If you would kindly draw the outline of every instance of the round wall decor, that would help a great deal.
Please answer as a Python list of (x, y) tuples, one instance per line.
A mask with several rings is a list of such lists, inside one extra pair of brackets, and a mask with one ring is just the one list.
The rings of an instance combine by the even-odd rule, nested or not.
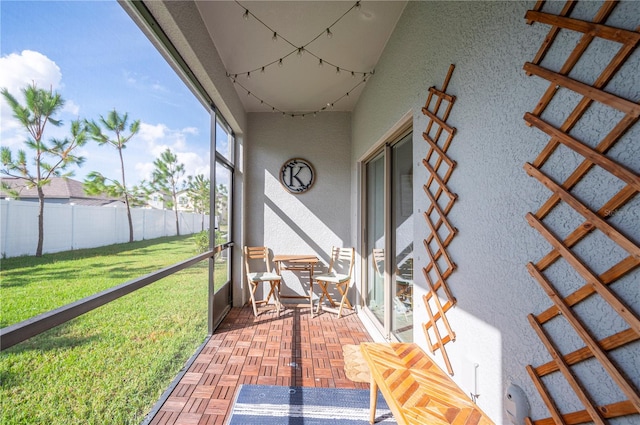
[(288, 160), (282, 165), (279, 178), (281, 183), (290, 193), (297, 194), (303, 193), (309, 190), (312, 186), (315, 180), (315, 172), (312, 165), (306, 160), (299, 158), (293, 158)]

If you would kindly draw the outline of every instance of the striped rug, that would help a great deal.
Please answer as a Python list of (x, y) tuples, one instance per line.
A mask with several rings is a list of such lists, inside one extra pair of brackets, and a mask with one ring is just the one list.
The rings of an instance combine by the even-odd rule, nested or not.
[[(369, 390), (271, 386), (243, 384), (237, 393), (228, 425), (344, 425), (369, 424)], [(387, 424), (395, 424), (396, 422), (382, 396), (379, 393), (376, 414), (376, 423)]]

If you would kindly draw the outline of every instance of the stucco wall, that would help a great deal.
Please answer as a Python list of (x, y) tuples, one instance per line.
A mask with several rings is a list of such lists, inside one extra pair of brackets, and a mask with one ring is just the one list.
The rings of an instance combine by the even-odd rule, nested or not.
[[(448, 122), (458, 130), (448, 154), (458, 164), (447, 186), (459, 197), (448, 217), (459, 232), (448, 249), (458, 268), (447, 281), (458, 302), (447, 314), (457, 339), (446, 346), (455, 374), (453, 378), (469, 393), (477, 384), (478, 404), (498, 423), (509, 423), (503, 412), (503, 394), (511, 381), (523, 388), (531, 405), (531, 417), (538, 418), (550, 416), (525, 370), (527, 364), (538, 365), (551, 359), (526, 320), (527, 313), (539, 313), (552, 304), (525, 268), (526, 262), (539, 260), (549, 249), (549, 245), (523, 219), (527, 212), (536, 210), (549, 197), (549, 191), (523, 171), (523, 163), (533, 161), (548, 139), (539, 131), (525, 125), (523, 115), (534, 108), (549, 83), (538, 78), (526, 76), (522, 68), (525, 62), (532, 60), (549, 28), (543, 25), (526, 26), (524, 14), (535, 2), (409, 2), (353, 114), (352, 125), (352, 187), (355, 194), (358, 183), (356, 162), (409, 110), (413, 113), (414, 139), (414, 210), (421, 213), (429, 204), (421, 186), (426, 182), (426, 170), (420, 162), (428, 150), (421, 136), (427, 122), (421, 111), (431, 86), (441, 87), (450, 63), (457, 66), (447, 91), (458, 97)], [(421, 300), (426, 285), (420, 269), (426, 265), (423, 240), (429, 233), (425, 221), (416, 217), (414, 232), (415, 262), (415, 288), (414, 339), (426, 349), (426, 341), (421, 326), (427, 314)], [(607, 89), (637, 102), (640, 97), (639, 55), (637, 51)], [(636, 172), (640, 171), (639, 132), (637, 125), (610, 155)], [(636, 201), (616, 218), (621, 229), (635, 241), (640, 241), (640, 209)], [(640, 2), (621, 4), (609, 22), (628, 29), (635, 29), (640, 15)], [(598, 139), (603, 128), (611, 129), (612, 111), (598, 111), (590, 128), (579, 129), (581, 137), (587, 140)], [(600, 56), (606, 56), (611, 47), (601, 43), (590, 50), (593, 63), (587, 63), (577, 78), (588, 78), (594, 69), (601, 70)], [(553, 176), (565, 176), (576, 164), (576, 157), (559, 156), (548, 164), (546, 171)], [(637, 346), (618, 357), (637, 387), (639, 378)], [(575, 104), (563, 97), (549, 110), (548, 119), (557, 124)], [(615, 387), (596, 376), (581, 376), (588, 387), (599, 388), (599, 397), (617, 393)], [(640, 311), (640, 290), (634, 293), (630, 282), (640, 279), (637, 269), (627, 280), (625, 299), (636, 312)], [(586, 202), (594, 202), (607, 182), (589, 180), (582, 188)], [(571, 411), (580, 408), (575, 396), (554, 387), (562, 411)], [(580, 2), (575, 15), (591, 19), (600, 2)], [(570, 50), (552, 51), (544, 64), (557, 70)], [(560, 209), (551, 219), (552, 228), (563, 229), (571, 217), (570, 211)], [(604, 313), (598, 313), (588, 326), (619, 327)], [(582, 285), (581, 280), (565, 268), (555, 272)], [(356, 241), (360, 224), (355, 213), (351, 237)], [(588, 249), (584, 253), (591, 261), (597, 251)], [(435, 360), (443, 367), (442, 356), (436, 352)], [(563, 329), (553, 331), (561, 342)], [(352, 197), (353, 210), (357, 211), (357, 197)], [(638, 416), (618, 421), (631, 423)], [(560, 40), (571, 49), (575, 44)], [(476, 380), (473, 365), (478, 364)]]
[[(249, 141), (246, 146), (248, 153), (245, 164), (245, 244), (253, 246), (267, 246), (276, 254), (315, 254), (327, 265), (329, 261), (328, 254), (332, 245), (350, 246), (350, 209), (349, 205), (350, 187), (350, 113), (328, 112), (304, 119), (295, 119), (271, 113), (248, 113)], [(309, 191), (301, 194), (290, 194), (279, 182), (279, 172), (284, 162), (292, 158), (304, 158), (314, 166), (317, 180)], [(287, 271), (284, 276), (286, 288), (283, 293), (301, 294), (308, 290), (308, 283), (304, 276), (304, 289), (300, 285), (297, 275)]]

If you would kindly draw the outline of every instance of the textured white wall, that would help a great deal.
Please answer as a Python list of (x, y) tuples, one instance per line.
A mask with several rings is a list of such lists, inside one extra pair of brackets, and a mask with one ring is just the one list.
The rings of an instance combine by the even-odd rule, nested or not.
[[(414, 139), (414, 209), (421, 213), (429, 204), (421, 188), (427, 177), (421, 162), (427, 150), (421, 135), (428, 123), (421, 112), (430, 86), (441, 87), (450, 63), (457, 65), (447, 91), (458, 98), (448, 122), (458, 130), (448, 154), (458, 164), (448, 184), (459, 197), (448, 218), (460, 231), (448, 249), (458, 268), (447, 281), (458, 303), (447, 315), (458, 339), (446, 345), (455, 372), (454, 379), (468, 392), (474, 391), (474, 364), (478, 364), (477, 384), (478, 404), (498, 423), (509, 423), (503, 413), (503, 393), (511, 381), (525, 390), (535, 419), (549, 415), (525, 370), (527, 364), (539, 365), (551, 359), (526, 320), (527, 313), (539, 313), (552, 304), (525, 270), (526, 262), (539, 260), (550, 247), (525, 221), (525, 213), (536, 210), (547, 198), (550, 192), (523, 171), (524, 162), (532, 162), (549, 138), (524, 124), (522, 116), (534, 107), (549, 83), (524, 74), (522, 66), (534, 57), (549, 28), (543, 25), (525, 25), (524, 14), (536, 2), (409, 2), (352, 116), (352, 171), (357, 170), (355, 162), (409, 111), (413, 111)], [(426, 321), (426, 311), (420, 300), (426, 286), (420, 268), (427, 264), (422, 240), (429, 233), (424, 219), (416, 219), (414, 236), (416, 279), (414, 326), (414, 339), (426, 349), (426, 341), (420, 324)], [(637, 102), (640, 97), (639, 56), (637, 51), (607, 89)], [(640, 171), (639, 129), (637, 125), (609, 155), (636, 171)], [(634, 240), (640, 242), (640, 202), (637, 198), (615, 217), (615, 224)], [(593, 115), (590, 128), (575, 129), (582, 140), (595, 140), (611, 127), (612, 111), (597, 110)], [(609, 23), (632, 30), (639, 24), (640, 2), (626, 2), (619, 6)], [(590, 60), (575, 77), (592, 81), (593, 70), (600, 70), (603, 56), (611, 55), (611, 46), (598, 42), (588, 51)], [(637, 387), (640, 383), (640, 368), (636, 345), (616, 356)], [(576, 158), (560, 152), (544, 170), (558, 180), (573, 169)], [(636, 312), (640, 311), (640, 292), (636, 288), (640, 275), (637, 270), (620, 287), (625, 299)], [(585, 315), (590, 326), (608, 331), (621, 325), (604, 308)], [(601, 203), (597, 197), (612, 190), (607, 181), (590, 180), (581, 187), (585, 202)], [(551, 387), (563, 411), (579, 409), (574, 395), (552, 382)], [(574, 104), (572, 99), (560, 98), (543, 117), (556, 124)], [(587, 374), (580, 377), (592, 388), (600, 388), (598, 399), (618, 393), (614, 385)], [(575, 214), (561, 208), (550, 217), (551, 227), (560, 231), (575, 221)], [(563, 48), (552, 50), (543, 64), (557, 70), (569, 52)], [(574, 13), (590, 20), (600, 2), (581, 2)], [(580, 252), (597, 264), (597, 239)], [(580, 282), (566, 267), (552, 273)], [(556, 338), (573, 333), (560, 326), (552, 330)], [(356, 241), (360, 222), (353, 219), (352, 236)], [(352, 186), (354, 194), (359, 182), (353, 172)], [(560, 44), (574, 46), (563, 36), (559, 40)], [(436, 353), (435, 360), (443, 367), (441, 354)], [(637, 417), (619, 420), (619, 424), (634, 421)], [(358, 198), (351, 197), (355, 211)], [(551, 6), (562, 7), (563, 1)], [(576, 346), (574, 337), (568, 342)]]
[[(245, 166), (245, 244), (253, 246), (268, 246), (276, 254), (315, 254), (327, 265), (329, 260), (328, 253), (332, 245), (347, 246), (351, 244), (349, 232), (350, 226), (350, 113), (326, 112), (305, 119), (285, 117), (271, 113), (252, 113), (248, 115), (249, 140), (245, 147), (247, 152)], [(283, 163), (290, 158), (304, 158), (313, 165), (316, 175), (315, 184), (307, 193), (291, 194), (281, 186), (278, 176)], [(303, 293), (296, 275), (288, 272), (284, 275), (287, 292)], [(303, 277), (305, 286), (308, 290), (308, 282)]]

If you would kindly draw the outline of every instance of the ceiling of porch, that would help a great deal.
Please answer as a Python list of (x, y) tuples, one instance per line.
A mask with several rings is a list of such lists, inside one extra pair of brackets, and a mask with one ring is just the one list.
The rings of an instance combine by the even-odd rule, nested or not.
[(264, 112), (273, 111), (298, 116), (326, 110), (352, 111), (368, 79), (374, 71), (381, 54), (406, 4), (405, 0), (397, 1), (197, 1), (197, 7), (243, 104), (246, 112)]

